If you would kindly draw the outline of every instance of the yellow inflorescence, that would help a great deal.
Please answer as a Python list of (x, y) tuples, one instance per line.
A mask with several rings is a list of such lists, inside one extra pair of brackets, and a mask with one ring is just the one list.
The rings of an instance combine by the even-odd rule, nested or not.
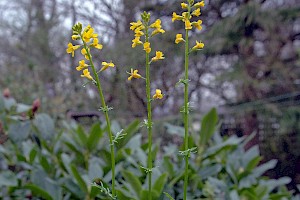
[[(78, 23), (73, 26), (73, 35), (71, 36), (72, 40), (77, 40), (81, 39), (82, 43), (82, 44), (78, 45), (74, 45), (71, 43), (69, 43), (66, 52), (71, 54), (73, 58), (74, 56), (75, 50), (81, 48), (81, 53), (85, 58), (87, 61), (91, 62), (92, 55), (90, 54), (91, 48), (93, 48), (101, 50), (103, 47), (103, 45), (99, 43), (98, 35), (91, 26), (92, 25), (88, 25), (82, 30), (82, 23)], [(79, 64), (76, 68), (77, 72), (83, 70), (81, 76), (90, 80), (94, 80), (89, 71), (89, 65), (85, 63), (85, 60), (81, 60), (80, 59)], [(115, 66), (112, 62), (106, 63), (108, 62), (102, 62), (102, 67), (100, 71), (103, 71), (109, 67), (113, 67)]]
[[(196, 3), (195, 4), (193, 0), (187, 0), (187, 3), (182, 2), (181, 4), (181, 8), (184, 10), (181, 15), (179, 15), (175, 12), (173, 12), (172, 17), (172, 22), (176, 21), (180, 21), (184, 22), (185, 28), (185, 30), (189, 31), (193, 29), (193, 27), (197, 29), (198, 30), (202, 30), (202, 20), (192, 21), (192, 18), (195, 17), (199, 17), (201, 14), (201, 8), (205, 6), (204, 0)], [(204, 43), (200, 42), (197, 41), (195, 46), (191, 49), (194, 50), (198, 50), (203, 48), (204, 47)], [(182, 39), (182, 34), (177, 34), (176, 36), (175, 43), (177, 44), (184, 41), (183, 37)]]

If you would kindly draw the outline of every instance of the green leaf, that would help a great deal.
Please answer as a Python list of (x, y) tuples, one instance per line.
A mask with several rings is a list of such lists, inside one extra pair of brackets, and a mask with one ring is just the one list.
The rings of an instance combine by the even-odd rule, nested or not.
[(28, 184), (23, 187), (26, 189), (27, 189), (31, 190), (34, 195), (34, 196), (38, 196), (43, 198), (44, 199), (49, 200), (53, 200), (52, 196), (46, 191), (43, 189), (35, 185), (31, 184)]
[(45, 114), (39, 114), (37, 115), (36, 115), (34, 120), (33, 122), (35, 126), (36, 126), (38, 130), (41, 135), (42, 138), (46, 140), (52, 139), (54, 137), (55, 129), (54, 121), (53, 120), (49, 115)]
[(16, 105), (16, 103), (15, 99), (11, 98), (3, 98), (4, 104), (6, 110), (10, 110), (12, 107)]
[(76, 183), (72, 180), (70, 179), (72, 178), (66, 178), (63, 180), (63, 184), (64, 188), (73, 194), (76, 198), (77, 199), (84, 199), (85, 195), (85, 194)]
[(0, 112), (4, 111), (5, 109), (4, 99), (2, 95), (0, 95)]
[(169, 176), (173, 176), (174, 174), (174, 167), (171, 161), (170, 162), (170, 157), (166, 156), (163, 158), (163, 166), (165, 170), (166, 168), (166, 170), (169, 174)]
[(134, 175), (134, 174), (127, 170), (123, 170), (122, 173), (122, 174), (124, 177), (126, 182), (130, 184), (131, 188), (135, 193), (137, 197), (140, 197), (140, 194), (142, 190), (142, 185), (137, 176)]
[(182, 137), (184, 137), (184, 128), (180, 126), (176, 126), (169, 123), (165, 123), (164, 126), (165, 126), (167, 130), (166, 130), (168, 134), (174, 135)]
[(13, 172), (9, 171), (4, 171), (0, 173), (0, 188), (4, 186), (16, 186), (18, 185), (18, 181), (16, 176)]
[(140, 121), (139, 120), (135, 120), (132, 122), (124, 129), (124, 133), (126, 133), (126, 134), (122, 140), (118, 141), (118, 143), (116, 145), (117, 148), (120, 149), (124, 147), (130, 140), (134, 134), (135, 134), (139, 127), (140, 123)]
[(100, 126), (100, 123), (95, 123), (92, 127), (88, 138), (87, 141), (87, 148), (88, 148), (90, 152), (96, 149), (100, 139), (103, 135), (103, 131)]
[(78, 126), (78, 127), (76, 131), (78, 141), (81, 146), (84, 147), (86, 146), (88, 138), (87, 139), (87, 135), (86, 135), (82, 126)]
[(34, 148), (32, 148), (31, 152), (30, 150), (29, 159), (29, 163), (31, 163), (32, 164), (37, 154), (37, 150)]
[(40, 157), (40, 163), (43, 168), (46, 172), (50, 172), (52, 168), (49, 163), (46, 157), (42, 155)]
[[(141, 193), (141, 197), (139, 199), (143, 200), (147, 200), (149, 196), (148, 193), (149, 195), (149, 191), (147, 190), (142, 190)], [(155, 191), (153, 190), (151, 191), (152, 197), (152, 199), (158, 199), (159, 198), (159, 194)]]
[(203, 118), (202, 120), (200, 134), (200, 139), (199, 144), (202, 145), (206, 144), (210, 138), (211, 138), (215, 131), (216, 126), (218, 121), (218, 117), (217, 113), (216, 108), (212, 108)]
[(277, 162), (277, 160), (271, 160), (259, 166), (253, 170), (253, 174), (257, 177), (261, 176), (263, 174), (270, 169), (272, 169), (276, 166)]
[(172, 197), (170, 196), (172, 195), (170, 195), (166, 192), (163, 193), (171, 200), (176, 200)]
[(247, 164), (246, 169), (246, 170), (250, 172), (251, 171), (257, 166), (262, 159), (262, 157), (258, 156), (254, 158)]
[(88, 193), (88, 189), (86, 184), (82, 177), (80, 175), (76, 167), (72, 164), (71, 165), (71, 170), (73, 174), (75, 179), (76, 179), (77, 182), (82, 191), (85, 191), (83, 192)]
[(166, 183), (168, 175), (169, 174), (165, 173), (161, 175), (155, 182), (153, 186), (153, 190), (155, 190), (158, 194), (159, 195), (161, 194)]
[(13, 142), (18, 142), (23, 141), (28, 138), (30, 133), (31, 125), (29, 121), (25, 122), (18, 122), (10, 125), (8, 132), (8, 134), (11, 140), (15, 141)]
[(28, 112), (32, 107), (31, 106), (19, 103), (19, 104), (16, 105), (16, 113), (21, 113)]

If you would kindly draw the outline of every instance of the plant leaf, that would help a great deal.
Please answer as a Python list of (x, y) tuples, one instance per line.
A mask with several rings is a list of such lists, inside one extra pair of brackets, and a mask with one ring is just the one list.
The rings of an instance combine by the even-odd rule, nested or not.
[(215, 131), (216, 126), (218, 121), (218, 117), (217, 113), (216, 108), (212, 108), (203, 118), (202, 120), (200, 134), (200, 140), (199, 142), (200, 146), (201, 146), (207, 143), (207, 141), (211, 138)]

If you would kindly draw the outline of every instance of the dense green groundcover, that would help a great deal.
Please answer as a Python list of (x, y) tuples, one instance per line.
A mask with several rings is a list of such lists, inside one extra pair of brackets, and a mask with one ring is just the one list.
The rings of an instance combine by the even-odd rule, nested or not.
[[(109, 144), (105, 124), (96, 123), (89, 130), (74, 122), (61, 121), (62, 128), (56, 129), (54, 120), (48, 114), (32, 112), (32, 106), (16, 103), (15, 99), (0, 96), (0, 136), (1, 141), (0, 150), (0, 197), (4, 199), (51, 199), (55, 200), (66, 199), (112, 199), (110, 189), (111, 178)], [(259, 165), (261, 160), (258, 147), (254, 146), (245, 152), (244, 147), (250, 138), (232, 136), (228, 138), (222, 138), (215, 132), (218, 120), (216, 110), (212, 109), (202, 120), (201, 131), (193, 133), (189, 141), (191, 147), (196, 146), (198, 151), (192, 152), (178, 152), (178, 147), (172, 144), (162, 147), (157, 142), (153, 147), (153, 158), (155, 158), (155, 166), (152, 171), (153, 181), (152, 195), (154, 199), (182, 199), (184, 166), (183, 154), (190, 153), (190, 161), (188, 199), (299, 199), (299, 197), (292, 197), (291, 192), (287, 191), (285, 184), (290, 183), (290, 178), (285, 177), (275, 180), (262, 176), (266, 171), (273, 168), (276, 164), (276, 159)], [(116, 148), (116, 185), (118, 199), (131, 199), (142, 200), (147, 198), (147, 170), (142, 167), (147, 165), (146, 145), (142, 139), (140, 121), (135, 120), (122, 130), (126, 135), (120, 134), (122, 129), (118, 123), (114, 121), (112, 128), (115, 138), (120, 135)], [(174, 134), (178, 137), (182, 137), (182, 128), (170, 124), (166, 124), (167, 133)]]

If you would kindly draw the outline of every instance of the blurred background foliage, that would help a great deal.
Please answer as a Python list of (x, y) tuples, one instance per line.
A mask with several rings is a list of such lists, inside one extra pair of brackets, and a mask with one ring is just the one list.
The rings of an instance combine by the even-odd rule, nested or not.
[[(76, 0), (0, 0), (0, 89), (10, 88), (11, 94), (17, 100), (29, 104), (36, 98), (41, 98), (42, 110), (57, 119), (64, 118), (69, 111), (94, 111), (98, 107), (96, 91), (93, 87), (82, 87), (83, 81), (75, 69), (80, 59), (79, 54), (73, 59), (65, 53), (66, 46), (70, 39), (72, 25), (79, 21), (86, 25), (90, 23), (100, 35), (104, 48), (101, 52), (94, 55), (99, 65), (102, 60), (112, 60), (116, 64), (116, 68), (102, 74), (101, 79), (104, 85), (108, 104), (115, 108), (112, 113), (114, 118), (123, 122), (131, 121), (136, 117), (141, 118), (145, 116), (144, 81), (128, 81), (126, 71), (135, 66), (144, 75), (144, 63), (141, 51), (131, 48), (132, 34), (129, 30), (129, 23), (137, 19), (140, 13), (145, 10), (151, 12), (153, 18), (161, 18), (163, 26), (167, 32), (163, 35), (155, 38), (152, 48), (162, 50), (167, 59), (152, 67), (153, 89), (161, 87), (166, 95), (162, 102), (155, 102), (154, 117), (162, 122), (170, 122), (181, 126), (178, 114), (182, 105), (183, 88), (174, 86), (183, 75), (183, 46), (174, 45), (175, 35), (183, 30), (180, 24), (171, 22), (172, 11), (180, 12), (179, 1), (171, 0), (88, 0), (84, 1)], [(277, 158), (281, 164), (273, 175), (287, 173), (293, 171), (292, 177), (296, 184), (300, 182), (299, 171), (299, 135), (300, 67), (300, 2), (296, 0), (207, 0), (200, 19), (203, 20), (203, 30), (192, 32), (191, 41), (202, 40), (205, 44), (205, 49), (200, 53), (190, 55), (190, 96), (194, 112), (194, 119), (213, 106), (217, 106), (223, 122), (221, 127), (223, 135), (249, 135), (255, 131), (259, 133), (253, 140), (253, 144), (259, 144), (265, 159)], [(160, 134), (163, 134), (163, 128), (157, 128)]]

